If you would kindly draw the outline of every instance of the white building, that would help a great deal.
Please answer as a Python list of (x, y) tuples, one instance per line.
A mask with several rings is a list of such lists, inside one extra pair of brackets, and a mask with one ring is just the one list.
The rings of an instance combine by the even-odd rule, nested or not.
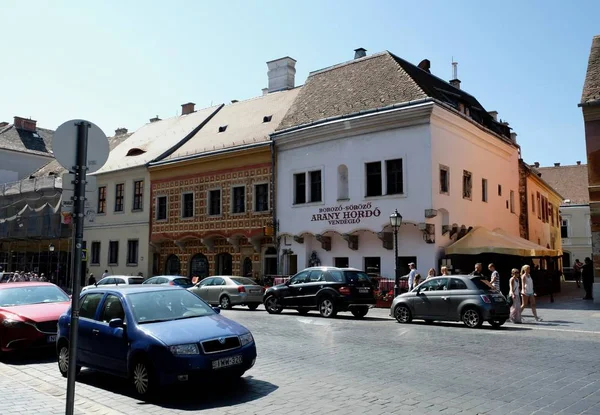
[(190, 138), (212, 117), (219, 107), (211, 107), (194, 112), (194, 103), (183, 104), (182, 115), (163, 120), (155, 118), (142, 127), (111, 151), (108, 161), (95, 175), (97, 182), (97, 202), (96, 217), (93, 223), (87, 224), (84, 229), (84, 237), (88, 251), (89, 270), (97, 276), (108, 270), (111, 275), (137, 275), (141, 272), (144, 278), (154, 274), (153, 261), (155, 254), (149, 243), (150, 195), (150, 181), (147, 166), (154, 159), (167, 154)]
[(572, 268), (576, 258), (583, 262), (586, 257), (592, 257), (592, 245), (588, 183), (588, 166), (577, 161), (576, 165), (567, 165), (561, 166), (559, 162), (550, 167), (539, 167), (538, 170), (544, 179), (562, 195), (564, 199), (560, 207), (560, 235), (562, 239), (563, 257), (564, 268)]
[(277, 160), (275, 183), (281, 273), (291, 274), (313, 263), (313, 252), (322, 265), (350, 266), (393, 278), (395, 269), (393, 236), (389, 216), (397, 209), (404, 219), (397, 238), (401, 273), (407, 273), (407, 264), (414, 261), (424, 277), (430, 267), (439, 270), (439, 260), (445, 247), (472, 227), (501, 228), (512, 235), (519, 237), (519, 148), (507, 125), (496, 120), (496, 113), (488, 113), (475, 98), (460, 89), (460, 82), (456, 78), (448, 83), (432, 75), (427, 59), (415, 66), (387, 52), (367, 56), (359, 49), (355, 60), (311, 73), (292, 107), (273, 136)]

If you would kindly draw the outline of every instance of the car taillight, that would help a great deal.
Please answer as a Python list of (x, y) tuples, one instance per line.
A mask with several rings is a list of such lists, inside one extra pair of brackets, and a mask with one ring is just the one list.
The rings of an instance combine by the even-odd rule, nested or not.
[(238, 288), (238, 292), (241, 293), (245, 293), (246, 291), (245, 287), (243, 286), (239, 286)]
[(339, 290), (340, 294), (345, 295), (350, 295), (350, 288), (348, 287), (342, 286), (344, 287), (340, 287)]
[(480, 296), (485, 303), (489, 304), (491, 303), (491, 299), (486, 295), (482, 295)]

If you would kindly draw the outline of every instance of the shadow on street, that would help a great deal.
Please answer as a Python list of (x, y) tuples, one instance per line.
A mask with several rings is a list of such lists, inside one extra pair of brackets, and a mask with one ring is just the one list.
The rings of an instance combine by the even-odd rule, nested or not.
[(56, 353), (53, 347), (52, 348), (44, 349), (29, 351), (19, 351), (0, 354), (0, 361), (5, 364), (18, 366), (40, 364), (56, 362), (57, 360)]

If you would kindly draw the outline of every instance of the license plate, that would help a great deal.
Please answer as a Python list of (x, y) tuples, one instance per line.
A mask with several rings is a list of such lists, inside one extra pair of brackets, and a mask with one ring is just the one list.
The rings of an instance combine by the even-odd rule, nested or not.
[(505, 302), (504, 298), (500, 297), (496, 297), (494, 298), (495, 302), (501, 303)]
[(249, 290), (250, 293), (258, 293), (261, 291), (257, 289), (253, 289), (255, 290)]
[(56, 337), (55, 335), (53, 336), (49, 336), (47, 337), (47, 341), (48, 343), (52, 343), (56, 342)]
[(237, 356), (233, 356), (212, 361), (212, 368), (216, 370), (217, 369), (225, 368), (228, 367), (238, 365), (243, 363), (243, 359), (241, 355), (235, 355)]
[(361, 287), (357, 290), (359, 290), (359, 293), (369, 293), (369, 288)]

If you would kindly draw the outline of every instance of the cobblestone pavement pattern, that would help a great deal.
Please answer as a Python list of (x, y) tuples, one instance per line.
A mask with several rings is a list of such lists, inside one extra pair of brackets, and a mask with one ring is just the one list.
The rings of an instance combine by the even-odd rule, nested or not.
[[(508, 324), (499, 331), (486, 327), (479, 330), (468, 329), (459, 324), (423, 324), (401, 325), (390, 319), (387, 310), (372, 310), (364, 320), (356, 320), (345, 313), (332, 320), (320, 318), (315, 311), (304, 317), (292, 310), (273, 317), (261, 309), (253, 312), (241, 307), (222, 313), (252, 329), (256, 339), (259, 355), (256, 366), (239, 382), (225, 387), (175, 388), (150, 403), (141, 402), (132, 397), (125, 382), (112, 377), (84, 370), (78, 380), (76, 407), (79, 413), (94, 414), (180, 413), (235, 414), (443, 414), (600, 414), (600, 310), (578, 300), (566, 311), (561, 304), (544, 304), (539, 312), (544, 321), (536, 324), (530, 312), (526, 312), (526, 324), (519, 326)], [(1, 414), (40, 414), (63, 413), (65, 380), (61, 377), (52, 356), (45, 358), (16, 357), (0, 364)]]

